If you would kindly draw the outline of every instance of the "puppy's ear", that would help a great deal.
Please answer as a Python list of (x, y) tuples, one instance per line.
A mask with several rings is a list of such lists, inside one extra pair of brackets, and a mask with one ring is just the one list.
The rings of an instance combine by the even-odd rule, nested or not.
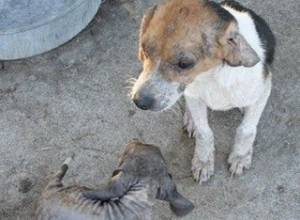
[(193, 210), (194, 206), (192, 202), (191, 202), (183, 196), (177, 191), (175, 183), (172, 179), (171, 175), (169, 174), (168, 176), (164, 178), (162, 185), (159, 188), (156, 198), (162, 200), (168, 201), (171, 209), (177, 216), (183, 216), (187, 214)]
[(176, 189), (175, 189), (170, 196), (170, 198), (169, 202), (171, 210), (178, 216), (182, 216), (186, 215), (194, 209), (194, 206), (192, 202), (191, 202), (179, 193), (178, 193)]
[(154, 6), (150, 8), (146, 11), (141, 23), (139, 35), (139, 59), (142, 60), (144, 59), (143, 55), (142, 42), (141, 43), (143, 34), (146, 32), (146, 31), (148, 27), (150, 22), (154, 15), (157, 8), (157, 5)]
[(130, 187), (130, 181), (122, 171), (118, 171), (113, 173), (116, 174), (112, 177), (108, 184), (106, 184), (102, 185), (99, 189), (83, 193), (83, 196), (87, 198), (87, 199), (103, 201), (109, 201), (110, 199), (117, 198), (122, 196), (127, 192), (129, 187)]
[(254, 50), (249, 44), (243, 36), (239, 33), (238, 28), (236, 22), (231, 22), (227, 27), (225, 31), (224, 32), (223, 36), (220, 37), (219, 42), (221, 44), (222, 48), (222, 58), (228, 65), (233, 66), (240, 66), (251, 67), (257, 64), (260, 60), (260, 59), (257, 54)]

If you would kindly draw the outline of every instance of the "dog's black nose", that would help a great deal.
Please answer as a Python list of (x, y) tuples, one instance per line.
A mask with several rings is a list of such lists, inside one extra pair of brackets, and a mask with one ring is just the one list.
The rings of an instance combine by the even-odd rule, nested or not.
[(148, 110), (152, 108), (154, 104), (155, 101), (154, 98), (151, 97), (146, 95), (142, 95), (136, 94), (133, 98), (133, 102), (135, 103), (137, 107), (143, 110)]

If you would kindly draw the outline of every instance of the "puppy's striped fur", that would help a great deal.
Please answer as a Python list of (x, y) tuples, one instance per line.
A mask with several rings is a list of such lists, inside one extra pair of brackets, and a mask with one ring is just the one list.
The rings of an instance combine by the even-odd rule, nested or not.
[(59, 171), (51, 179), (47, 186), (43, 191), (36, 210), (36, 218), (39, 220), (134, 220), (151, 220), (153, 202), (155, 198), (169, 202), (171, 210), (178, 216), (182, 216), (188, 214), (194, 207), (192, 203), (177, 192), (175, 184), (167, 169), (166, 164), (158, 147), (151, 145), (144, 144), (136, 140), (128, 144), (120, 159), (118, 168), (114, 171), (112, 176), (108, 183), (104, 183), (97, 189), (92, 189), (82, 186), (64, 186), (62, 180), (68, 169), (69, 159), (64, 163)]

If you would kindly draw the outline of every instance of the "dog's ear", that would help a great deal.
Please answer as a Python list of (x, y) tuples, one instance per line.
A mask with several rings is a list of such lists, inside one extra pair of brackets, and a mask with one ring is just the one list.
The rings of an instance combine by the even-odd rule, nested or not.
[(183, 216), (187, 214), (193, 210), (194, 206), (192, 202), (191, 202), (179, 193), (178, 192), (176, 188), (175, 182), (172, 179), (172, 177), (169, 173), (169, 175), (165, 177), (163, 181), (161, 186), (159, 187), (156, 198), (162, 200), (168, 201), (171, 209), (177, 216)]
[(150, 22), (154, 15), (157, 8), (157, 5), (154, 6), (148, 9), (147, 10), (145, 13), (143, 18), (142, 21), (140, 28), (140, 37), (145, 33), (148, 27)]
[(111, 199), (120, 197), (124, 195), (127, 191), (130, 186), (130, 181), (122, 171), (116, 171), (118, 172), (114, 172), (113, 176), (109, 182), (110, 183), (104, 184), (99, 188), (99, 189), (83, 193), (83, 196), (87, 198), (87, 199), (103, 201), (108, 201)]
[(154, 15), (157, 8), (157, 5), (154, 6), (150, 8), (146, 11), (141, 23), (139, 35), (139, 59), (141, 60), (145, 59), (143, 58), (142, 41), (141, 43), (143, 34), (146, 32), (146, 31), (148, 27), (150, 22)]
[(249, 44), (243, 36), (239, 33), (238, 28), (236, 22), (231, 22), (227, 27), (220, 38), (219, 39), (219, 43), (221, 44), (222, 48), (222, 53), (221, 57), (228, 65), (233, 66), (240, 66), (251, 67), (257, 64), (260, 60), (260, 59), (257, 54), (254, 50)]
[(170, 196), (170, 198), (169, 202), (171, 210), (178, 216), (182, 216), (186, 215), (194, 209), (194, 206), (192, 202), (187, 199), (183, 196), (175, 189)]

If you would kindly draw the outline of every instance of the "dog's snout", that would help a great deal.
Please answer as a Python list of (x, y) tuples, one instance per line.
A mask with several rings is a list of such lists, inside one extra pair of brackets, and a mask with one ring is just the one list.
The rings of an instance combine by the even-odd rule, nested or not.
[(138, 93), (133, 97), (133, 102), (135, 103), (137, 107), (143, 110), (148, 110), (152, 108), (154, 104), (155, 101), (154, 98), (153, 98), (148, 95), (142, 95)]

